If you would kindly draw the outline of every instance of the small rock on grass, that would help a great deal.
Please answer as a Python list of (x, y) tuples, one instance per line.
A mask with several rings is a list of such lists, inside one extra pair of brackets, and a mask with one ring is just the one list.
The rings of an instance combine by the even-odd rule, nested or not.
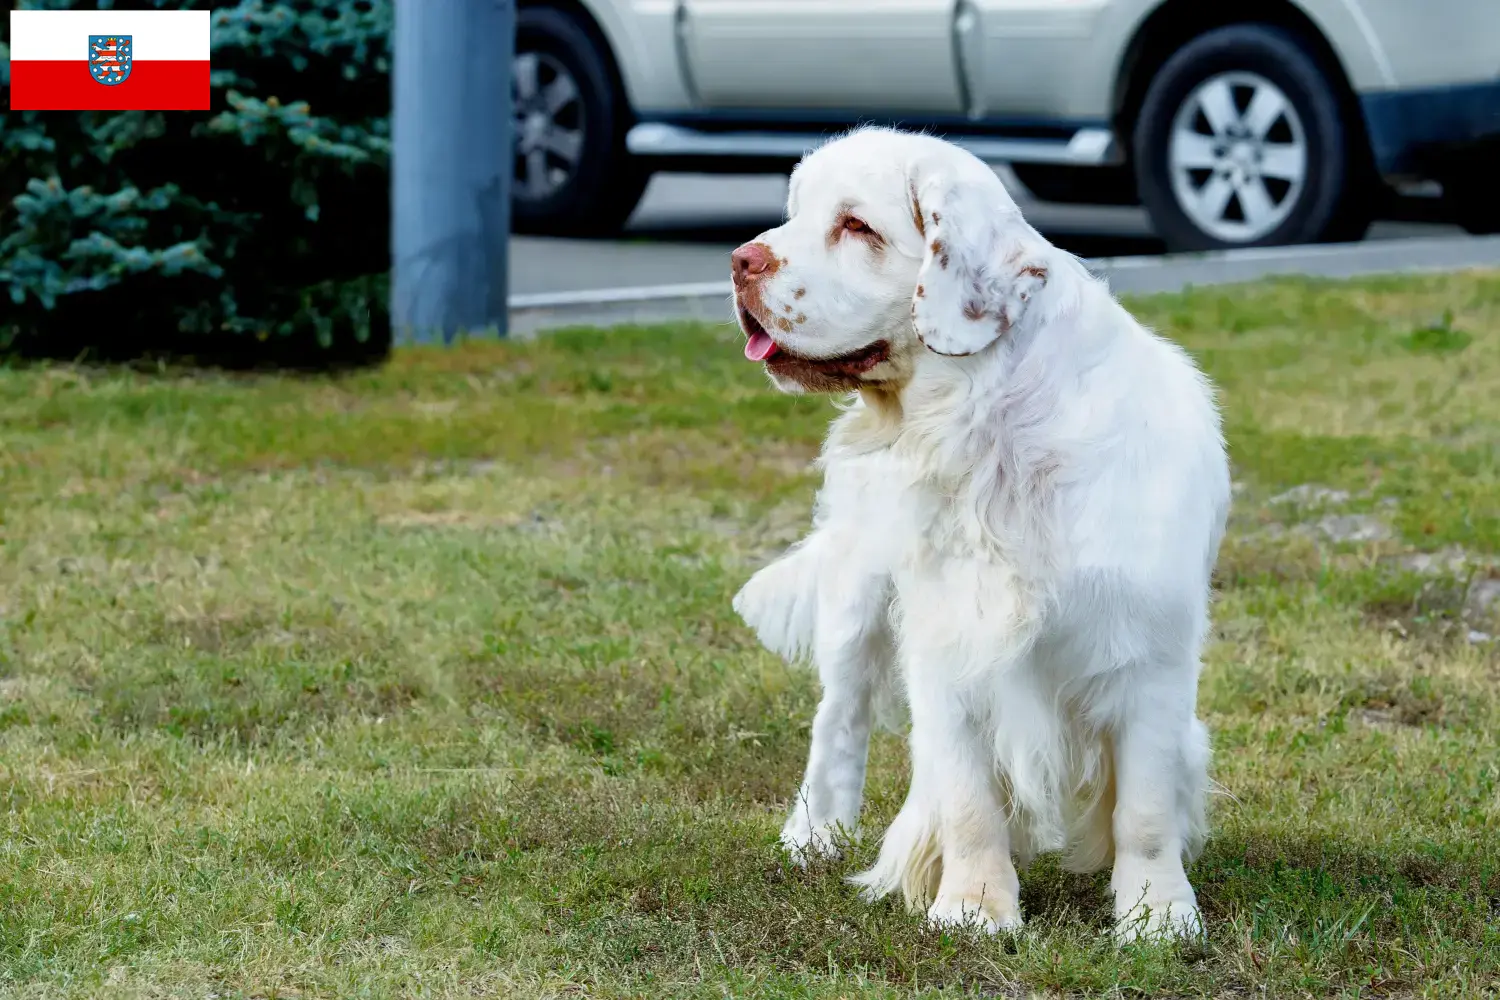
[(1299, 506), (1332, 505), (1343, 503), (1350, 499), (1350, 495), (1347, 491), (1339, 490), (1315, 484), (1302, 484), (1271, 498), (1270, 503), (1274, 504), (1289, 503)]
[(1466, 613), (1473, 619), (1487, 619), (1500, 610), (1500, 579), (1482, 579), (1472, 582), (1466, 601)]
[(1321, 533), (1334, 542), (1366, 542), (1383, 540), (1392, 536), (1389, 526), (1379, 519), (1369, 515), (1350, 514), (1348, 515), (1331, 515), (1320, 520), (1317, 524), (1317, 528)]

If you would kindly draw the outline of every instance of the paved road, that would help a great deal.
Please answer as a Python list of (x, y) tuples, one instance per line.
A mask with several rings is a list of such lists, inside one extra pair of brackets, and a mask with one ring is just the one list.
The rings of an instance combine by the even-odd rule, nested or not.
[[(522, 237), (513, 241), (510, 293), (526, 294), (726, 280), (728, 273), (727, 254), (738, 244), (780, 221), (785, 193), (784, 176), (661, 175), (655, 178), (627, 228), (626, 240), (598, 241)], [(1161, 253), (1162, 245), (1154, 236), (1140, 208), (1066, 206), (1017, 197), (1028, 217), (1051, 240), (1082, 256), (1095, 257)], [(1461, 234), (1456, 227), (1419, 222), (1385, 221), (1372, 226), (1370, 238), (1380, 240)], [(1002, 170), (1010, 189), (1020, 194), (1025, 190)]]

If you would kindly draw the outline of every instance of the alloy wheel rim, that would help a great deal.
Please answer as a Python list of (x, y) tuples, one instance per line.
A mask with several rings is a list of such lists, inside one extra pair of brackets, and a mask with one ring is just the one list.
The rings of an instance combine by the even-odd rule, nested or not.
[(1198, 229), (1225, 243), (1248, 243), (1263, 237), (1287, 221), (1305, 188), (1308, 172), (1308, 146), (1304, 126), (1292, 102), (1278, 86), (1260, 74), (1240, 71), (1217, 74), (1201, 82), (1185, 99), (1174, 117), (1169, 138), (1168, 166), (1173, 192), (1180, 209)]
[(521, 52), (516, 54), (513, 64), (512, 81), (514, 108), (514, 194), (521, 199), (540, 201), (556, 194), (572, 180), (580, 164), (584, 145), (585, 117), (580, 90), (574, 77), (562, 63), (550, 54), (539, 52)]

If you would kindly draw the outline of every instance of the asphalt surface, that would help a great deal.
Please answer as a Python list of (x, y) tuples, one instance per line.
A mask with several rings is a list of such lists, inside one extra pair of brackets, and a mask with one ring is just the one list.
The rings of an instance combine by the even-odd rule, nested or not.
[[(735, 246), (780, 222), (787, 180), (780, 175), (718, 176), (678, 174), (656, 176), (627, 227), (626, 239), (605, 241), (518, 237), (512, 242), (510, 294), (517, 295), (719, 281), (728, 278), (728, 255)], [(1059, 205), (1034, 201), (1006, 170), (1000, 172), (1028, 217), (1052, 242), (1084, 257), (1115, 257), (1158, 254), (1164, 251), (1140, 208)], [(1371, 241), (1462, 235), (1459, 228), (1425, 221), (1378, 221), (1369, 232)], [(1425, 210), (1420, 202), (1407, 202), (1397, 211), (1405, 220), (1421, 219)]]

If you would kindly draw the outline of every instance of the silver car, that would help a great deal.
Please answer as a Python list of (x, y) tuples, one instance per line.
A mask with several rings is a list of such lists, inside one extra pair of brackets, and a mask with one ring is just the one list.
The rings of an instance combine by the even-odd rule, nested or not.
[(1358, 239), (1396, 182), (1437, 182), (1453, 218), (1475, 233), (1496, 230), (1500, 200), (1493, 192), (1500, 149), (1500, 0), (1255, 0), (1243, 3), (1155, 0), (521, 0), (514, 71), (516, 121), (514, 216), (519, 230), (554, 233), (605, 233), (618, 228), (635, 206), (652, 171), (784, 171), (825, 136), (861, 123), (891, 124), (939, 133), (991, 162), (1010, 164), (1023, 184), (1044, 200), (1144, 205), (1159, 235), (1175, 250)]

